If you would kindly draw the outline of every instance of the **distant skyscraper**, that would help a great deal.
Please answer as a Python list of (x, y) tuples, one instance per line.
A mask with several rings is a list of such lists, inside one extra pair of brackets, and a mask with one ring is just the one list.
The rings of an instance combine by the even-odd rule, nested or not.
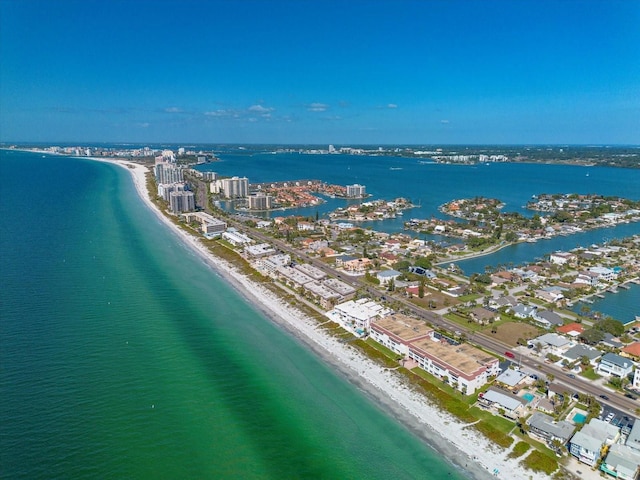
[(350, 198), (361, 198), (366, 196), (366, 187), (362, 185), (356, 184), (352, 185), (350, 185), (346, 186), (346, 196)]

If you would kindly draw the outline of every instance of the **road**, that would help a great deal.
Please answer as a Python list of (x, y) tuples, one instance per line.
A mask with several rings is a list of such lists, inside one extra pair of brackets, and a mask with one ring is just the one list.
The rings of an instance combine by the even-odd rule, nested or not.
[[(522, 365), (547, 375), (552, 374), (560, 384), (566, 385), (570, 393), (583, 393), (595, 396), (600, 403), (604, 403), (638, 417), (636, 410), (640, 408), (640, 404), (636, 401), (625, 397), (620, 393), (604, 390), (598, 385), (578, 377), (574, 378), (569, 377), (566, 372), (556, 366), (526, 355), (518, 354), (519, 361)], [(331, 276), (349, 282), (352, 286), (366, 292), (374, 299), (380, 300), (389, 296), (389, 292), (381, 291), (373, 287), (360, 277), (353, 277), (343, 274), (317, 258), (311, 257), (300, 251), (283, 241), (276, 239), (248, 226), (235, 219), (227, 218), (228, 223), (239, 230), (260, 241), (270, 243), (282, 251), (311, 264)], [(438, 314), (424, 309), (414, 304), (404, 297), (394, 295), (393, 300), (402, 304), (404, 308), (418, 318), (422, 319), (436, 327), (452, 332), (463, 334), (475, 344), (496, 355), (503, 356), (506, 351), (513, 351), (513, 347), (487, 335), (473, 331)], [(606, 395), (608, 400), (601, 399), (600, 395)]]

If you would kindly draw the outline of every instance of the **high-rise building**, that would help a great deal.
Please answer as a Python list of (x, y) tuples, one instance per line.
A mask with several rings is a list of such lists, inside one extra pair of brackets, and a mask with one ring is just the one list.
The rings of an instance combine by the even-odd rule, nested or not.
[(229, 178), (225, 178), (216, 180), (216, 185), (217, 193), (221, 193), (225, 198), (246, 198), (248, 195), (248, 180), (246, 176), (241, 178), (236, 176)]
[(366, 187), (362, 185), (356, 184), (352, 185), (350, 185), (346, 186), (346, 196), (350, 198), (362, 198), (366, 196)]
[(169, 198), (170, 208), (173, 213), (177, 214), (181, 213), (195, 210), (195, 197), (193, 192), (189, 191), (174, 191), (169, 194)]
[(159, 163), (155, 165), (155, 176), (157, 184), (168, 184), (172, 183), (183, 182), (184, 178), (182, 169), (177, 167), (173, 164), (167, 163)]
[(272, 208), (272, 197), (261, 192), (248, 196), (248, 201), (247, 205), (249, 209), (256, 210), (267, 210)]

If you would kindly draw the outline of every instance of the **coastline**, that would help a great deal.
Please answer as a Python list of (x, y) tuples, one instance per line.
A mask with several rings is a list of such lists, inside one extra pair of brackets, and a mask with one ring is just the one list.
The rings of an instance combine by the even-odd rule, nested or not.
[(211, 254), (196, 236), (184, 231), (175, 225), (153, 204), (146, 186), (146, 174), (148, 167), (131, 161), (105, 158), (83, 157), (89, 160), (111, 163), (126, 169), (131, 173), (136, 191), (145, 205), (210, 267), (236, 290), (241, 296), (269, 319), (307, 346), (385, 411), (415, 434), (428, 445), (443, 456), (458, 469), (471, 478), (477, 479), (500, 478), (509, 479), (550, 478), (540, 473), (524, 469), (519, 463), (523, 458), (507, 458), (510, 449), (505, 449), (493, 444), (476, 431), (429, 403), (399, 376), (370, 360), (350, 345), (342, 343), (317, 328), (317, 323), (269, 291), (254, 283), (235, 269), (233, 265)]

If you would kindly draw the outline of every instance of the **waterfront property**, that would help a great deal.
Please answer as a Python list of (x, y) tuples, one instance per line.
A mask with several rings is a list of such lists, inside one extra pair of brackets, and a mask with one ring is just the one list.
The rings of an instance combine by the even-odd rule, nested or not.
[(556, 421), (550, 416), (540, 412), (535, 412), (527, 420), (530, 432), (544, 441), (550, 444), (553, 440), (557, 440), (563, 444), (565, 444), (574, 433), (576, 426), (566, 421)]
[(461, 344), (453, 345), (432, 333), (425, 337), (415, 340), (409, 344), (409, 358), (417, 362), (418, 366), (432, 375), (443, 380), (466, 395), (470, 395), (487, 383), (490, 377), (498, 375), (500, 371), (498, 359), (468, 344)]
[(401, 314), (397, 313), (395, 314), (386, 316), (376, 321), (371, 324), (371, 338), (377, 342), (404, 357), (408, 357), (409, 353), (409, 345), (414, 341), (428, 336), (433, 330), (424, 321)]
[(525, 403), (522, 398), (511, 393), (491, 386), (486, 392), (479, 394), (478, 399), (478, 403), (481, 407), (498, 411), (504, 416), (513, 420), (515, 420), (521, 416), (524, 412)]
[(614, 444), (610, 448), (600, 467), (600, 470), (620, 480), (636, 480), (638, 477), (638, 471), (640, 467), (640, 452), (626, 445)]
[(365, 335), (369, 330), (372, 321), (383, 317), (390, 314), (391, 310), (367, 298), (362, 298), (358, 300), (352, 300), (336, 305), (333, 309), (326, 313), (327, 317), (340, 325), (346, 330), (360, 336)]
[(571, 438), (569, 452), (581, 462), (593, 467), (601, 457), (602, 448), (606, 445), (611, 445), (618, 440), (620, 433), (618, 428), (604, 421), (596, 419), (593, 419)]

